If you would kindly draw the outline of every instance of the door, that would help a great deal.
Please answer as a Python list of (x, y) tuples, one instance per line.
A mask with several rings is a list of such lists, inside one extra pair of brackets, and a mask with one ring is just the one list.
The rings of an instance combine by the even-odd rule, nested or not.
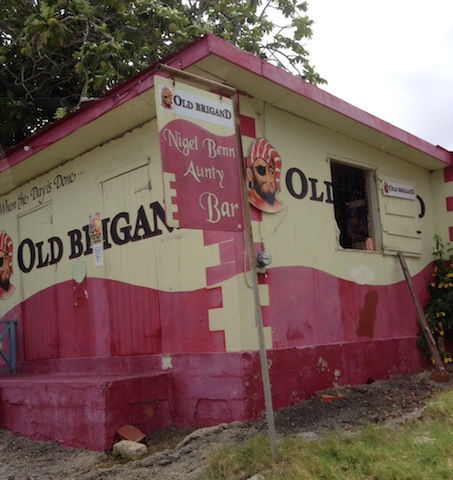
[(23, 297), (22, 308), (22, 316), (19, 327), (22, 331), (24, 360), (59, 358), (58, 325), (56, 283), (56, 264), (50, 264), (44, 265), (47, 252), (47, 240), (53, 236), (52, 215), (52, 204), (48, 203), (18, 217), (19, 227), (19, 242), (27, 241), (22, 249), (22, 257), (24, 265), (31, 268), (29, 272), (21, 272), (21, 285)]
[[(150, 207), (152, 201), (150, 177), (147, 164), (106, 180), (102, 182), (103, 202), (103, 218), (109, 218), (110, 248), (103, 253), (109, 299), (109, 315), (112, 355), (148, 354), (161, 352), (161, 339), (158, 296), (157, 285), (155, 238), (143, 238), (143, 223), (147, 217), (152, 218)], [(137, 234), (132, 241), (130, 235)], [(116, 239), (116, 243), (112, 241), (112, 237)]]

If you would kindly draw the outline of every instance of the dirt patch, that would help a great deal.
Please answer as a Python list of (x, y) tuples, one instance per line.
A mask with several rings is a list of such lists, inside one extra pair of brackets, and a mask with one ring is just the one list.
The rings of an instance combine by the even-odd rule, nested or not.
[[(139, 478), (151, 478), (155, 480), (198, 480), (206, 463), (206, 451), (215, 444), (238, 444), (259, 431), (267, 431), (267, 424), (263, 419), (252, 424), (235, 423), (197, 430), (189, 434), (173, 448), (154, 453), (143, 459), (121, 464), (108, 454), (81, 450), (68, 451), (51, 442), (35, 442), (0, 430), (0, 478), (6, 480), (61, 480), (65, 479), (84, 480), (135, 480)], [(431, 380), (430, 372), (426, 371), (415, 375), (396, 376), (384, 381), (372, 381), (364, 385), (342, 387), (336, 390), (328, 390), (318, 393), (331, 396), (324, 399), (320, 396), (313, 397), (293, 407), (281, 410), (274, 415), (277, 435), (303, 435), (314, 438), (323, 431), (337, 429), (353, 430), (362, 425), (389, 422), (398, 423), (410, 418), (421, 416), (427, 402), (439, 391), (453, 388), (453, 370), (450, 368), (448, 382), (438, 383)], [(325, 402), (338, 395), (343, 399)], [(155, 446), (150, 445), (150, 452), (155, 451)]]

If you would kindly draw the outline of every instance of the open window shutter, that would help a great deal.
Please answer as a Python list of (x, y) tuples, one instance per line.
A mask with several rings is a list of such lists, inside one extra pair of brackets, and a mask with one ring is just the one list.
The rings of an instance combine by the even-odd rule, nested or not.
[(379, 194), (380, 213), (382, 228), (382, 240), (384, 252), (388, 254), (395, 254), (400, 251), (409, 256), (418, 256), (422, 255), (422, 243), (419, 219), (419, 204), (417, 200), (395, 197), (384, 195), (381, 188), (379, 188)]

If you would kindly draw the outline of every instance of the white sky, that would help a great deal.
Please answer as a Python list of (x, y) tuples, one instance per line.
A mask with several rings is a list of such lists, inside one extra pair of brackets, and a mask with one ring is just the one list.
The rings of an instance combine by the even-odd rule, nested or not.
[(453, 0), (308, 0), (308, 17), (314, 21), (312, 40), (305, 41), (310, 60), (315, 69), (329, 83), (320, 87), (345, 101), (435, 145), (439, 145), (453, 151)]

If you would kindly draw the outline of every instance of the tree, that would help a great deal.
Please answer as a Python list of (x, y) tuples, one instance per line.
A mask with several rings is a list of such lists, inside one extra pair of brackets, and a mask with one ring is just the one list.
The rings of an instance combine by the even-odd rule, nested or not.
[[(61, 118), (68, 111), (76, 109), (87, 99), (99, 96), (134, 74), (207, 32), (211, 32), (240, 47), (282, 67), (295, 69), (298, 75), (312, 83), (326, 83), (309, 64), (307, 52), (301, 42), (312, 35), (312, 21), (306, 16), (307, 4), (296, 0), (270, 0), (264, 5), (258, 0), (136, 0), (130, 3), (123, 0), (4, 0), (0, 12), (0, 140), (4, 148), (14, 145), (54, 119)], [(288, 25), (278, 26), (268, 18), (278, 10)]]

